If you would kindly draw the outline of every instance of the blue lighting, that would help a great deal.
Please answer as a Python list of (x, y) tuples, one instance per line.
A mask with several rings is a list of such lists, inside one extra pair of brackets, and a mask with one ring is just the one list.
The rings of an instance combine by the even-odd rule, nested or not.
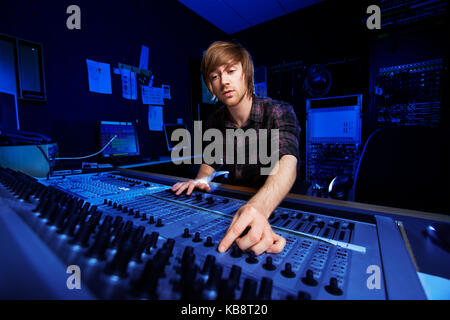
[(436, 231), (434, 227), (430, 225), (429, 224), (428, 229), (431, 231)]

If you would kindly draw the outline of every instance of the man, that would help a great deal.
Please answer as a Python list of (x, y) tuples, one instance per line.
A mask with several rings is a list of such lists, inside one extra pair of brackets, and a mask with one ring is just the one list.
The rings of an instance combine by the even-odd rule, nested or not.
[[(273, 210), (277, 207), (292, 187), (297, 175), (297, 166), (299, 155), (298, 140), (300, 129), (292, 106), (269, 98), (262, 99), (254, 96), (253, 73), (253, 64), (250, 56), (246, 49), (235, 43), (218, 41), (213, 43), (205, 53), (201, 64), (203, 78), (209, 90), (223, 106), (216, 111), (207, 121), (207, 127), (219, 129), (223, 133), (228, 129), (278, 129), (279, 147), (278, 161), (269, 175), (260, 175), (261, 164), (249, 164), (250, 153), (246, 158), (247, 162), (243, 164), (229, 163), (210, 165), (203, 163), (200, 168), (196, 179), (185, 182), (180, 182), (173, 185), (172, 190), (178, 195), (185, 191), (189, 196), (195, 188), (206, 191), (210, 191), (208, 180), (219, 167), (223, 170), (229, 170), (230, 183), (260, 187), (256, 194), (244, 205), (237, 211), (224, 237), (218, 245), (218, 251), (223, 253), (235, 242), (243, 250), (252, 250), (257, 256), (264, 252), (271, 253), (281, 253), (287, 241), (272, 230), (268, 219)], [(240, 237), (247, 228), (247, 233)]]

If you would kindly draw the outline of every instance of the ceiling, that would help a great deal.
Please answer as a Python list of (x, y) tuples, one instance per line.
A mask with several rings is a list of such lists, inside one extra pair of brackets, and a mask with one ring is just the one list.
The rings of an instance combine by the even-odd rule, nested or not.
[(320, 2), (324, 0), (177, 0), (181, 3), (214, 25), (228, 34), (232, 34), (287, 14)]

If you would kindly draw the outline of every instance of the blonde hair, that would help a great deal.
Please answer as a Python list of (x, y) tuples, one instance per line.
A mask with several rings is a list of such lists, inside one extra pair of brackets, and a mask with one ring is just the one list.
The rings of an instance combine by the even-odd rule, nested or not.
[(253, 61), (248, 51), (240, 45), (232, 42), (218, 41), (212, 43), (206, 51), (203, 57), (201, 65), (201, 72), (206, 85), (211, 93), (213, 93), (212, 86), (209, 76), (210, 73), (220, 66), (226, 64), (232, 64), (240, 62), (242, 63), (243, 72), (247, 83), (247, 95), (252, 96), (254, 89), (254, 85), (253, 81), (254, 73)]

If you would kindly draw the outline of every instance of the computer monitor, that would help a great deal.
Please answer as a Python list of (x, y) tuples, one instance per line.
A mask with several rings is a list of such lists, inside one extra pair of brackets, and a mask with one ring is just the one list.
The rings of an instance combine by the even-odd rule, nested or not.
[(167, 145), (169, 151), (172, 151), (174, 148), (179, 142), (180, 141), (171, 141), (171, 137), (173, 132), (177, 129), (183, 129), (187, 130), (185, 124), (164, 124), (164, 129)]
[(140, 155), (138, 139), (135, 126), (131, 123), (127, 122), (100, 121), (100, 139), (101, 147), (105, 146), (112, 138), (116, 134), (117, 138), (113, 140), (111, 144), (102, 151), (102, 156), (106, 158), (124, 157), (131, 156), (136, 156)]
[(0, 92), (0, 129), (4, 129), (19, 130), (19, 124), (17, 107), (17, 103), (16, 94), (8, 92)]

